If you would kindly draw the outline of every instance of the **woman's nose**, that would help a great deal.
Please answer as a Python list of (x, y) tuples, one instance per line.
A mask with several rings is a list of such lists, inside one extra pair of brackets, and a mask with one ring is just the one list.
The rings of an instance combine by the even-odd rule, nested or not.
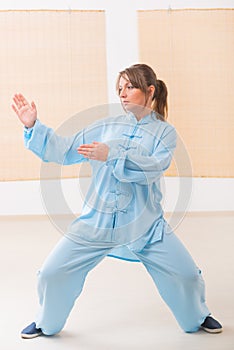
[(127, 93), (126, 94), (126, 89), (123, 88), (120, 93), (120, 96), (121, 98), (126, 97)]

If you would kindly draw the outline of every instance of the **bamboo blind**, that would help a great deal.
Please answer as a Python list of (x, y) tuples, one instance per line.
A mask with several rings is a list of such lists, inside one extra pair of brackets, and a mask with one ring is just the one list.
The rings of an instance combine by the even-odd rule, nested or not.
[[(107, 103), (106, 64), (105, 41), (105, 13), (101, 11), (0, 11), (0, 54), (1, 58), (0, 73), (0, 117), (1, 121), (0, 138), (0, 181), (38, 179), (40, 175), (41, 161), (23, 147), (22, 126), (11, 109), (12, 98), (15, 92), (22, 92), (30, 101), (34, 100), (37, 106), (39, 119), (46, 124), (56, 129), (61, 124), (75, 114), (90, 107)], [(63, 175), (67, 177), (72, 177), (77, 174), (77, 169), (73, 167), (67, 167)], [(84, 121), (81, 120), (75, 131), (79, 130)]]
[[(140, 54), (140, 60), (153, 66), (159, 78), (166, 82), (169, 92), (169, 121), (175, 125), (191, 159), (193, 176), (206, 177), (234, 177), (234, 90), (233, 86), (234, 76), (233, 64), (234, 60), (234, 10), (159, 10), (157, 11), (138, 11), (138, 18)], [(171, 167), (168, 174), (173, 175), (177, 174), (176, 167)]]

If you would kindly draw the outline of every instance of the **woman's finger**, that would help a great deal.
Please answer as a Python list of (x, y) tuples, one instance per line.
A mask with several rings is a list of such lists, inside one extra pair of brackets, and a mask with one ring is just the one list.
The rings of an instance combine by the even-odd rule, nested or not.
[(88, 148), (93, 148), (96, 146), (92, 144), (83, 144), (78, 147), (80, 148), (85, 148), (90, 149)]
[(15, 106), (15, 105), (12, 104), (12, 107), (15, 113), (19, 116), (19, 114), (18, 110)]
[(36, 110), (36, 106), (33, 100), (31, 103), (31, 107)]
[(23, 105), (29, 105), (29, 104), (25, 97), (21, 94), (17, 95), (19, 96), (19, 99)]
[(18, 108), (20, 108), (21, 107), (21, 103), (17, 96), (18, 95), (14, 95), (13, 100)]

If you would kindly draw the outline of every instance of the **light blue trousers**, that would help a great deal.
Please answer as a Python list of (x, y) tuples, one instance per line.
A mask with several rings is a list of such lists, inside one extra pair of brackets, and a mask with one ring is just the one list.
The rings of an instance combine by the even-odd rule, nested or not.
[[(141, 261), (151, 276), (160, 294), (173, 313), (182, 329), (186, 332), (196, 332), (205, 319), (210, 313), (205, 303), (205, 289), (203, 279), (199, 270), (188, 252), (178, 238), (173, 233), (168, 235), (164, 234), (162, 241), (147, 244), (141, 252), (135, 253)], [(38, 288), (40, 308), (36, 318), (36, 326), (42, 329), (43, 333), (47, 335), (55, 334), (62, 330), (64, 326), (75, 301), (81, 293), (87, 274), (92, 269), (110, 252), (110, 248), (99, 248), (90, 246), (82, 245), (63, 236), (46, 260), (38, 274)]]

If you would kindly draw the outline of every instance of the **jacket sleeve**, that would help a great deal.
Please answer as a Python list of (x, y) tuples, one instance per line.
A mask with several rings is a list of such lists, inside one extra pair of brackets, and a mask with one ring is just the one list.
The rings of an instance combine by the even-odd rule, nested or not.
[(33, 128), (29, 129), (25, 128), (24, 131), (24, 142), (26, 147), (34, 153), (45, 162), (54, 162), (59, 164), (68, 165), (82, 162), (87, 161), (83, 156), (78, 154), (77, 149), (79, 145), (84, 143), (84, 132), (83, 130), (79, 132), (75, 135), (70, 137), (65, 137), (57, 135), (54, 130), (44, 125), (38, 120), (37, 120)]
[(116, 179), (122, 182), (131, 182), (136, 183), (142, 185), (147, 185), (156, 181), (166, 170), (169, 166), (171, 162), (174, 150), (176, 146), (176, 132), (173, 126), (168, 125), (160, 139), (156, 144), (153, 152), (150, 156), (138, 154), (133, 149), (125, 150), (122, 148), (111, 147), (109, 152), (108, 157), (106, 164), (108, 166), (113, 166), (113, 170), (112, 174), (114, 175)]

